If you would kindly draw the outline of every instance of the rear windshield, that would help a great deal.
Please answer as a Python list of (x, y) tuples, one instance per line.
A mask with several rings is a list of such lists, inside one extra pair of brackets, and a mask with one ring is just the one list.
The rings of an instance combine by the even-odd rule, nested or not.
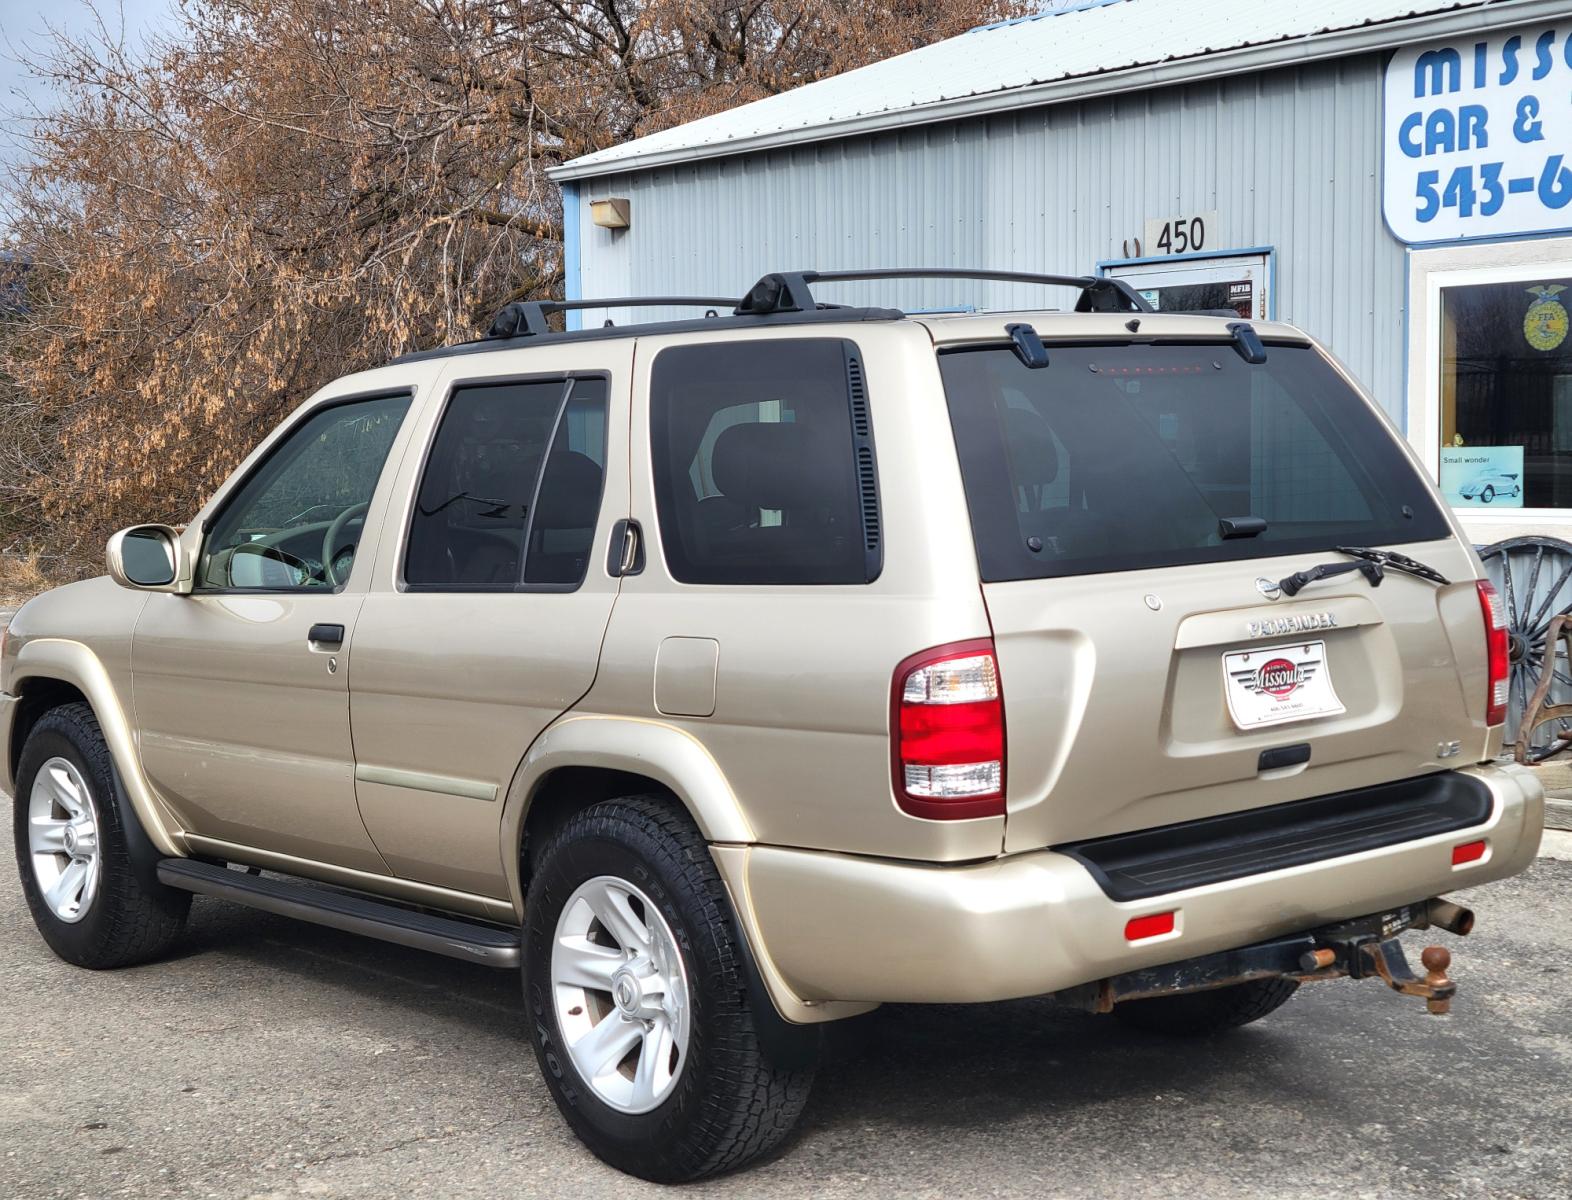
[[(1326, 550), (1339, 545), (1378, 546), (1443, 538), (1451, 533), (1431, 490), (1377, 417), (1315, 348), (1269, 343), (1266, 363), (1250, 365), (1228, 344), (1049, 345), (1050, 366), (1029, 370), (1009, 347), (946, 351), (940, 358), (984, 580), (999, 581), (1116, 571)], [(1257, 534), (1224, 538), (1224, 521)]]

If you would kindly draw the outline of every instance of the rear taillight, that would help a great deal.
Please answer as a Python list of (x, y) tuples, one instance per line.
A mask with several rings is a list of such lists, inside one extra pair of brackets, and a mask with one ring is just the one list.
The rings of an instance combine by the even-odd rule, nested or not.
[(985, 639), (940, 646), (905, 659), (895, 670), (892, 691), (893, 788), (899, 806), (911, 815), (931, 819), (965, 819), (1002, 815), (1005, 810), (1005, 738), (1003, 705), (997, 660), (992, 641)]
[(1488, 679), (1486, 722), (1488, 726), (1502, 725), (1505, 721), (1509, 686), (1509, 659), (1507, 622), (1504, 600), (1489, 581), (1479, 579), (1477, 586), (1487, 639)]

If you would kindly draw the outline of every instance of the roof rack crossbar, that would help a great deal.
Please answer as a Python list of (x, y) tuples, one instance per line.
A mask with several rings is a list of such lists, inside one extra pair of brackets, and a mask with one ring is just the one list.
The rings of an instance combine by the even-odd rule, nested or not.
[(755, 315), (812, 310), (825, 306), (815, 300), (810, 285), (817, 282), (842, 282), (887, 279), (917, 279), (926, 278), (965, 279), (1071, 287), (1080, 289), (1076, 312), (1123, 312), (1148, 313), (1154, 310), (1128, 282), (1110, 277), (1058, 275), (971, 269), (931, 268), (882, 268), (846, 271), (803, 271), (768, 274), (752, 287), (736, 309), (736, 315)]
[(487, 340), (541, 335), (551, 332), (547, 318), (554, 314), (591, 309), (655, 307), (698, 307), (720, 311), (733, 308), (739, 303), (735, 298), (679, 296), (667, 297), (625, 297), (554, 301), (526, 301), (509, 303), (497, 313), (486, 335)]

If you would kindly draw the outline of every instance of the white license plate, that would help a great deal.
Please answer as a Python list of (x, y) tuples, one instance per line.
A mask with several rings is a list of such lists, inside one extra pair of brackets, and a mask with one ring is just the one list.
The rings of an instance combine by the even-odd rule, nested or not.
[(1240, 729), (1251, 729), (1344, 713), (1345, 709), (1335, 691), (1326, 657), (1326, 642), (1314, 642), (1254, 650), (1233, 652), (1223, 654), (1224, 684), (1230, 715)]

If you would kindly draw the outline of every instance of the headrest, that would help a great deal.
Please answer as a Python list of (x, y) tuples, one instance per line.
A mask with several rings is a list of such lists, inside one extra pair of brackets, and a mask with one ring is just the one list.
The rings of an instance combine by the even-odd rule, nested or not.
[(823, 504), (822, 473), (813, 469), (821, 448), (808, 426), (793, 423), (749, 423), (730, 426), (716, 439), (712, 459), (712, 474), (716, 487), (728, 498), (749, 508), (789, 510)]
[(581, 529), (597, 524), (602, 488), (602, 468), (586, 455), (576, 452), (570, 452), (551, 459), (541, 491), (535, 523), (537, 529)]
[(1011, 407), (1005, 409), (1005, 432), (1009, 458), (1015, 477), (1013, 481), (1016, 486), (1034, 486), (1050, 484), (1057, 476), (1059, 471), (1058, 455), (1053, 435), (1047, 422), (1036, 411)]

